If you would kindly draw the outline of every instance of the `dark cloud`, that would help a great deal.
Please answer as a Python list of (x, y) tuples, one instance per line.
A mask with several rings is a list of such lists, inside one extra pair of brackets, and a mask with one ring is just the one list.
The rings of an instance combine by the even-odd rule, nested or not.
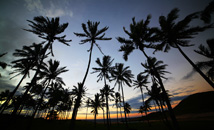
[(192, 70), (192, 71), (188, 73), (183, 77), (182, 76), (181, 80), (194, 80), (192, 79), (193, 75), (197, 72), (194, 70)]
[(182, 100), (188, 96), (189, 95), (184, 95), (186, 96), (178, 96), (172, 97), (170, 98), (171, 102), (178, 101)]
[(164, 84), (165, 84), (169, 82), (174, 81), (176, 79), (173, 77), (168, 77), (165, 81), (164, 79)]
[[(126, 100), (126, 102), (128, 102), (131, 106), (133, 109), (138, 109), (142, 104), (142, 95), (140, 94), (139, 96), (131, 98), (131, 99)], [(144, 94), (144, 99), (147, 99), (148, 97), (148, 95), (146, 94)]]

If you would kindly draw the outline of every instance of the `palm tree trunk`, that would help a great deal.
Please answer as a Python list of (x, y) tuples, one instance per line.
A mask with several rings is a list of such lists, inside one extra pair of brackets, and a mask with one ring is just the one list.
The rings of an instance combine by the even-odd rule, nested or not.
[(8, 97), (4, 104), (0, 107), (1, 113), (0, 114), (2, 114), (4, 110), (5, 110), (9, 103), (12, 98), (18, 89), (22, 82), (25, 78), (28, 72), (28, 70), (21, 79), (16, 87), (13, 91)]
[[(106, 108), (107, 122), (107, 129), (109, 130), (110, 129), (109, 118), (109, 112), (108, 99), (108, 94), (106, 92), (105, 96), (106, 98)], [(106, 78), (104, 74), (104, 84), (106, 88)]]
[(94, 43), (92, 42), (91, 44), (90, 51), (88, 64), (86, 72), (82, 82), (83, 87), (85, 82), (85, 81), (87, 77), (90, 66), (91, 62), (92, 52)]
[(179, 45), (175, 44), (178, 49), (180, 52), (185, 58), (192, 66), (207, 82), (209, 85), (210, 83), (210, 85), (214, 90), (214, 83), (200, 70), (189, 58), (182, 50)]
[[(145, 106), (145, 102), (144, 99), (142, 87), (140, 87), (142, 97), (143, 103), (144, 107)], [(150, 127), (150, 123), (147, 115), (147, 110), (145, 110), (145, 114), (147, 121)]]
[(105, 117), (104, 108), (103, 111), (103, 116), (104, 124), (106, 124), (105, 121)]
[(96, 114), (95, 112), (94, 119), (94, 123), (96, 129)]
[(122, 84), (120, 83), (121, 88), (122, 92), (123, 102), (124, 112), (125, 118), (126, 126), (128, 129), (127, 115), (126, 117), (125, 105), (124, 94)]

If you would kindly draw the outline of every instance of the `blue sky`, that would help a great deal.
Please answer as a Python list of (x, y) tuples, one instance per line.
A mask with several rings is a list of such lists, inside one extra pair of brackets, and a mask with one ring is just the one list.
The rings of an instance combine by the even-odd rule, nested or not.
[[(77, 82), (81, 82), (85, 73), (88, 61), (88, 54), (89, 44), (79, 45), (81, 38), (75, 36), (72, 32), (83, 32), (81, 25), (89, 20), (94, 21), (100, 21), (100, 28), (107, 26), (110, 28), (106, 31), (106, 37), (110, 37), (113, 39), (109, 41), (97, 41), (105, 54), (114, 58), (114, 63), (123, 63), (127, 66), (129, 66), (135, 76), (144, 70), (140, 63), (145, 62), (145, 58), (140, 51), (135, 51), (129, 56), (129, 60), (125, 62), (122, 57), (122, 53), (118, 52), (120, 45), (116, 39), (119, 36), (128, 38), (126, 34), (122, 31), (124, 26), (129, 31), (129, 25), (132, 21), (133, 16), (138, 21), (146, 18), (148, 14), (152, 15), (150, 26), (157, 27), (159, 26), (158, 21), (159, 16), (163, 15), (166, 16), (172, 9), (176, 7), (180, 9), (179, 15), (180, 15), (179, 19), (183, 18), (187, 15), (194, 12), (202, 10), (206, 7), (211, 0), (0, 0), (0, 53), (7, 52), (9, 53), (2, 59), (9, 63), (13, 60), (12, 54), (15, 49), (21, 49), (23, 45), (29, 45), (35, 42), (37, 43), (42, 41), (37, 36), (23, 30), (22, 28), (29, 29), (28, 22), (25, 20), (31, 20), (36, 16), (60, 17), (60, 22), (63, 23), (69, 22), (69, 26), (63, 34), (67, 35), (66, 39), (72, 39), (69, 47), (59, 43), (55, 42), (53, 47), (55, 56), (52, 58), (60, 61), (61, 66), (66, 66), (69, 71), (61, 75), (66, 83), (66, 87), (72, 88), (73, 85), (77, 85)], [(170, 79), (164, 82), (167, 90), (176, 97), (182, 97), (193, 93), (212, 90), (212, 88), (196, 73), (192, 73), (192, 68), (176, 49), (171, 49), (168, 53), (158, 52), (154, 55), (152, 54), (152, 50), (145, 50), (149, 55), (154, 56), (168, 65), (167, 70), (172, 73), (166, 76)], [(184, 52), (195, 62), (207, 59), (200, 56), (193, 51), (195, 49), (201, 44), (205, 44), (207, 39), (213, 37), (213, 30), (208, 30), (208, 31), (201, 33), (191, 40), (191, 43), (196, 44), (193, 47), (183, 48)], [(13, 80), (9, 80), (11, 70), (9, 67), (5, 70), (0, 69), (3, 76), (0, 80), (0, 92), (8, 88), (13, 89), (21, 77), (14, 78)], [(91, 97), (103, 87), (103, 82), (101, 81), (97, 84), (97, 74), (89, 74), (85, 84), (88, 89), (86, 96)], [(124, 86), (126, 100), (137, 107), (136, 103), (140, 104), (140, 90), (135, 89)], [(94, 48), (91, 67), (96, 67), (95, 61), (98, 57), (102, 59), (102, 55), (97, 48)], [(195, 24), (202, 25), (204, 24), (200, 21), (196, 21)], [(28, 79), (21, 85), (23, 86), (30, 79)], [(113, 88), (114, 82), (109, 83)], [(91, 68), (89, 72), (93, 72)]]

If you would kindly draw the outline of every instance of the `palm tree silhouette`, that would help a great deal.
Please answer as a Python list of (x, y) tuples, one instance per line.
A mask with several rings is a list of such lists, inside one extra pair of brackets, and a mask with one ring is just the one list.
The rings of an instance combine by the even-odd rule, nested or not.
[(99, 109), (103, 109), (104, 104), (103, 103), (103, 99), (100, 94), (96, 93), (98, 94), (95, 94), (95, 99), (90, 101), (89, 106), (90, 107), (92, 108), (91, 114), (92, 113), (94, 114), (94, 118), (95, 128), (96, 126), (96, 116), (98, 115), (98, 111)]
[(90, 99), (89, 97), (86, 101), (86, 109), (87, 107), (86, 114), (86, 121), (87, 119), (88, 108), (90, 103)]
[[(7, 106), (11, 99), (14, 95), (18, 89), (22, 82), (26, 77), (27, 75), (29, 78), (30, 70), (32, 70), (38, 63), (38, 61), (41, 56), (42, 46), (41, 44), (37, 44), (33, 43), (32, 45), (28, 46), (23, 46), (22, 50), (16, 49), (14, 53), (13, 52), (13, 56), (18, 57), (22, 57), (19, 59), (15, 60), (10, 63), (14, 64), (12, 66), (15, 70), (11, 73), (9, 74), (16, 74), (15, 76), (14, 75), (11, 79), (15, 77), (19, 75), (23, 75), (21, 79), (15, 88), (11, 93), (7, 99), (3, 107), (2, 105), (0, 109), (1, 110), (1, 114)], [(17, 74), (16, 73), (19, 73)]]
[[(50, 49), (52, 56), (53, 54), (52, 46), (54, 42), (54, 40), (57, 40), (62, 43), (68, 46), (69, 46), (68, 42), (72, 41), (71, 40), (67, 40), (65, 39), (66, 35), (60, 36), (57, 35), (61, 34), (67, 28), (68, 24), (69, 23), (61, 24), (59, 22), (59, 17), (55, 18), (53, 18), (50, 20), (47, 16), (46, 18), (42, 16), (37, 16), (39, 17), (34, 17), (34, 21), (28, 20), (26, 21), (30, 22), (29, 27), (30, 25), (31, 29), (23, 29), (30, 32), (31, 32), (35, 34), (39, 37), (48, 41), (48, 43), (44, 46), (44, 50), (43, 50), (41, 58), (39, 59), (39, 63), (37, 67), (36, 71), (32, 79), (31, 80), (31, 84), (36, 84), (37, 76), (40, 71), (41, 64), (42, 64), (46, 54), (47, 50)], [(18, 109), (21, 104), (21, 101), (14, 110), (12, 114), (13, 115), (15, 115)], [(25, 95), (27, 94), (30, 89), (30, 86), (29, 89), (26, 90), (23, 97), (24, 101), (26, 99)]]
[[(134, 18), (133, 17), (132, 22), (134, 23), (130, 24), (130, 32), (125, 29), (125, 26), (123, 29), (125, 33), (129, 36), (129, 39), (126, 39), (121, 37), (117, 37), (117, 39), (122, 45), (119, 51), (123, 51), (124, 52), (123, 57), (126, 60), (128, 60), (128, 55), (136, 49), (140, 49), (140, 50), (144, 55), (147, 59), (148, 62), (150, 62), (150, 59), (148, 55), (146, 54), (145, 49), (146, 48), (150, 48), (154, 47), (151, 43), (157, 42), (160, 40), (160, 36), (156, 35), (155, 35), (157, 31), (157, 28), (150, 28), (149, 25), (151, 17), (152, 16), (148, 15), (146, 20), (141, 20), (141, 21), (136, 23)], [(170, 101), (167, 100), (167, 106), (169, 110), (171, 118), (176, 129), (179, 129), (179, 126), (175, 117), (173, 110), (171, 106)], [(150, 66), (153, 68), (155, 75), (159, 82), (164, 95), (167, 95), (163, 84), (161, 78), (159, 74), (154, 66)], [(151, 44), (146, 44), (146, 43), (150, 43)]]
[(117, 111), (117, 124), (118, 122), (118, 107), (121, 107), (121, 97), (119, 92), (116, 92), (114, 98), (115, 98), (114, 102), (115, 100), (115, 103)]
[[(154, 57), (149, 57), (148, 61), (144, 63), (141, 63), (141, 64), (144, 68), (145, 69), (143, 73), (150, 75), (153, 83), (152, 88), (152, 90), (147, 93), (152, 96), (150, 97), (153, 98), (160, 107), (161, 105), (162, 111), (166, 120), (168, 126), (171, 127), (166, 116), (165, 115), (162, 102), (163, 98), (164, 100), (167, 104), (170, 114), (172, 120), (176, 129), (179, 129), (179, 125), (178, 127), (176, 123), (176, 118), (175, 118), (173, 110), (172, 110), (170, 102), (167, 91), (165, 90), (163, 85), (162, 80), (161, 78), (166, 79), (168, 79), (164, 76), (166, 72), (167, 73), (171, 73), (167, 71), (165, 71), (165, 69), (167, 65), (162, 63), (164, 62), (163, 61), (159, 61)], [(160, 88), (157, 88), (158, 83), (160, 86)], [(158, 102), (159, 100), (160, 104)], [(162, 89), (162, 94), (161, 92)]]
[[(130, 69), (129, 71), (129, 66), (125, 67), (124, 68), (124, 64), (120, 63), (116, 63), (115, 68), (112, 72), (112, 80), (115, 80), (116, 81), (115, 85), (118, 84), (118, 90), (119, 92), (121, 88), (122, 93), (123, 105), (124, 108), (125, 106), (125, 102), (123, 88), (123, 84), (125, 84), (129, 86), (130, 88), (131, 86), (130, 82), (131, 84), (132, 82), (133, 74), (132, 74)], [(126, 114), (125, 107), (124, 110), (125, 118), (126, 126), (128, 127), (127, 119)]]
[(111, 66), (114, 59), (112, 59), (112, 61), (110, 56), (103, 56), (102, 64), (99, 58), (97, 58), (96, 63), (98, 64), (99, 68), (92, 68), (94, 71), (91, 73), (99, 73), (97, 77), (98, 77), (97, 83), (98, 82), (103, 79), (104, 79), (104, 88), (101, 90), (105, 93), (103, 93), (106, 99), (106, 108), (107, 122), (107, 126), (109, 130), (109, 116), (110, 118), (109, 112), (108, 97), (109, 94), (110, 96), (110, 92), (113, 92), (113, 89), (110, 89), (108, 85), (106, 83), (106, 79), (110, 80), (110, 75), (113, 69), (113, 67)]
[(86, 89), (87, 88), (83, 86), (82, 83), (78, 83), (78, 87), (74, 86), (74, 88), (73, 88), (71, 93), (75, 98), (75, 104), (73, 110), (71, 122), (70, 127), (70, 129), (75, 129), (75, 122), (78, 110), (81, 104), (82, 99), (85, 95)]
[(214, 80), (214, 68), (213, 66), (214, 62), (213, 58), (214, 60), (214, 39), (210, 39), (208, 40), (207, 41), (208, 47), (205, 47), (205, 46), (201, 44), (198, 48), (200, 50), (193, 50), (197, 53), (201, 55), (206, 57), (207, 58), (211, 60), (205, 61), (201, 61), (195, 64), (199, 67), (198, 68), (207, 70), (205, 69), (209, 69), (208, 70), (206, 74), (213, 82)]
[(197, 18), (197, 13), (194, 13), (187, 16), (182, 20), (176, 23), (175, 20), (179, 17), (178, 14), (179, 10), (176, 8), (175, 8), (166, 16), (168, 17), (162, 16), (160, 16), (159, 19), (160, 29), (157, 29), (157, 35), (159, 35), (160, 39), (160, 44), (156, 46), (156, 50), (163, 50), (164, 52), (168, 52), (171, 47), (176, 48), (179, 50), (179, 51), (192, 66), (210, 85), (210, 86), (214, 88), (214, 84), (191, 60), (183, 51), (181, 48), (182, 47), (188, 47), (193, 46), (193, 44), (189, 44), (189, 39), (192, 38), (193, 38), (193, 36), (209, 28), (211, 28), (211, 25), (209, 25), (202, 27), (197, 26), (195, 27), (190, 27), (189, 24), (193, 19)]
[[(94, 45), (96, 45), (101, 52), (103, 54), (100, 47), (99, 46), (96, 42), (96, 40), (111, 40), (111, 38), (105, 38), (105, 33), (104, 33), (108, 28), (109, 27), (105, 27), (99, 30), (98, 31), (98, 26), (100, 22), (96, 22), (88, 21), (87, 24), (88, 27), (86, 27), (86, 24), (82, 23), (82, 26), (84, 33), (73, 33), (77, 36), (79, 37), (83, 37), (87, 38), (83, 40), (82, 39), (80, 44), (84, 44), (88, 42), (92, 43), (91, 44), (91, 46), (89, 50), (88, 49), (89, 53), (90, 51), (89, 58), (87, 69), (84, 77), (82, 82), (81, 83), (82, 86), (84, 86), (85, 81), (87, 77), (89, 71), (91, 60), (93, 48)], [(76, 115), (74, 114), (74, 118), (72, 115), (72, 120), (73, 120), (71, 124), (75, 125)], [(72, 113), (77, 113), (78, 109), (78, 108), (74, 108)], [(75, 128), (71, 126), (71, 129), (75, 129)], [(78, 105), (74, 105), (76, 106), (78, 107)]]
[(104, 99), (105, 96), (106, 104), (106, 110), (107, 122), (107, 126), (109, 130), (110, 128), (109, 124), (110, 116), (109, 105), (108, 101), (110, 100), (111, 102), (111, 100), (109, 96), (110, 96), (114, 98), (114, 88), (110, 88), (110, 86), (106, 84), (100, 91), (102, 98)]
[(214, 13), (214, 1), (211, 1), (207, 7), (206, 5), (206, 7), (201, 13), (200, 19), (204, 21), (206, 23), (210, 23), (211, 21), (211, 14)]
[(124, 106), (124, 111), (126, 111), (126, 114), (127, 112), (129, 119), (130, 117), (129, 118), (129, 113), (130, 113), (132, 109), (129, 103), (126, 102)]
[(87, 24), (88, 27), (86, 27), (86, 24), (82, 23), (82, 26), (84, 33), (73, 33), (77, 36), (79, 37), (83, 37), (87, 38), (83, 40), (82, 39), (80, 44), (84, 44), (88, 42), (92, 43), (91, 44), (91, 46), (89, 50), (88, 51), (90, 52), (89, 57), (88, 66), (84, 77), (82, 83), (83, 86), (87, 77), (91, 61), (92, 53), (94, 44), (95, 45), (96, 45), (102, 54), (103, 54), (100, 47), (99, 46), (96, 42), (96, 40), (110, 40), (113, 38), (105, 38), (105, 33), (104, 33), (108, 28), (109, 27), (105, 27), (99, 30), (98, 31), (98, 26), (100, 23), (101, 22), (96, 22), (88, 21)]
[[(6, 68), (7, 64), (7, 63), (0, 61), (0, 67), (4, 69)], [(2, 53), (4, 54), (0, 54), (0, 57), (2, 57), (8, 53)], [(0, 76), (1, 78), (1, 74), (0, 72)]]
[[(140, 73), (140, 74), (137, 75), (137, 80), (134, 80), (133, 86), (135, 86), (135, 88), (133, 89), (139, 88), (141, 92), (143, 104), (144, 107), (145, 105), (145, 103), (143, 93), (143, 87), (147, 88), (148, 89), (147, 87), (149, 86), (145, 85), (149, 83), (148, 80), (148, 76), (145, 76)], [(145, 115), (147, 116), (147, 111), (145, 111)]]
[[(65, 68), (67, 67), (59, 67), (60, 63), (59, 61), (54, 60), (54, 62), (51, 58), (48, 62), (48, 66), (47, 67), (43, 67), (40, 73), (39, 73), (42, 78), (43, 76), (43, 80), (42, 83), (45, 87), (44, 91), (43, 91), (41, 96), (40, 101), (43, 101), (43, 98), (49, 85), (51, 86), (55, 83), (61, 85), (65, 85), (65, 84), (62, 79), (62, 78), (58, 76), (63, 73), (69, 71)], [(32, 115), (32, 117), (33, 119), (37, 111), (41, 105), (42, 102), (39, 102), (34, 111)]]

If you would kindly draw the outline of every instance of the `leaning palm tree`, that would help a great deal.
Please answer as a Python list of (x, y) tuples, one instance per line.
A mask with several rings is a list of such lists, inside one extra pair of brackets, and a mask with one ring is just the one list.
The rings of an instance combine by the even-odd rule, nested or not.
[(211, 1), (208, 6), (207, 5), (203, 11), (202, 11), (200, 15), (201, 15), (200, 18), (202, 20), (206, 23), (210, 23), (212, 18), (211, 16), (213, 12), (214, 14), (214, 1)]
[(15, 76), (11, 77), (11, 79), (20, 75), (23, 75), (21, 79), (15, 88), (11, 93), (11, 94), (7, 99), (4, 105), (4, 106), (1, 107), (1, 114), (4, 110), (4, 109), (8, 104), (8, 103), (14, 95), (20, 86), (22, 82), (28, 75), (28, 78), (30, 74), (30, 70), (32, 70), (38, 63), (39, 58), (41, 57), (41, 53), (43, 49), (42, 46), (42, 44), (37, 44), (33, 43), (32, 45), (28, 46), (22, 46), (24, 47), (20, 50), (21, 49), (16, 49), (14, 53), (13, 52), (13, 56), (18, 57), (20, 58), (11, 62), (13, 64), (12, 67), (12, 68), (16, 70), (9, 74), (16, 74)]
[(94, 114), (94, 118), (95, 128), (96, 126), (96, 118), (98, 114), (98, 110), (101, 109), (103, 109), (104, 104), (103, 103), (103, 99), (100, 94), (96, 93), (98, 94), (95, 94), (95, 99), (90, 101), (89, 106), (90, 107), (92, 108), (91, 114), (92, 113)]
[(206, 70), (207, 68), (208, 70), (206, 74), (213, 82), (214, 80), (214, 65), (213, 67), (214, 61), (214, 39), (211, 39), (207, 40), (208, 47), (205, 47), (205, 46), (201, 44), (198, 49), (200, 50), (195, 50), (195, 52), (211, 60), (205, 61), (200, 61), (197, 63), (195, 64), (199, 67), (198, 68)]
[[(112, 92), (109, 90), (111, 90), (106, 83), (106, 79), (109, 80), (110, 80), (110, 75), (113, 69), (113, 67), (111, 66), (114, 59), (112, 59), (112, 61), (110, 56), (103, 56), (103, 58), (102, 63), (99, 58), (97, 58), (96, 63), (98, 64), (99, 68), (92, 68), (94, 71), (91, 73), (99, 73), (97, 77), (98, 77), (97, 83), (98, 82), (103, 79), (104, 79), (104, 85), (103, 92), (104, 90), (104, 95), (106, 98), (106, 108), (107, 122), (108, 130), (109, 128), (109, 115), (110, 117), (109, 113), (108, 115), (109, 111), (108, 99), (109, 97), (107, 96), (111, 94), (108, 92)], [(113, 92), (113, 89), (112, 90)]]
[[(160, 36), (156, 35), (155, 35), (157, 31), (157, 28), (153, 28), (149, 27), (149, 25), (151, 17), (152, 16), (148, 15), (146, 20), (141, 20), (141, 21), (136, 23), (134, 18), (132, 19), (134, 23), (130, 24), (130, 32), (125, 29), (125, 27), (123, 28), (125, 33), (129, 36), (129, 39), (121, 38), (123, 37), (118, 37), (117, 39), (122, 45), (119, 51), (120, 51), (124, 52), (123, 57), (126, 60), (128, 60), (128, 55), (136, 49), (140, 49), (140, 50), (144, 55), (149, 63), (150, 61), (150, 59), (148, 55), (146, 54), (145, 49), (146, 48), (150, 48), (154, 47), (154, 46), (150, 44), (156, 42), (160, 41)], [(172, 108), (169, 99), (167, 102), (167, 107), (169, 108), (169, 112), (175, 128), (179, 129), (179, 127), (176, 119)], [(157, 70), (154, 66), (151, 66), (153, 69), (157, 79), (160, 84), (162, 90), (164, 95), (167, 95), (163, 84), (160, 76)]]
[[(122, 92), (123, 106), (124, 107), (125, 107), (125, 101), (124, 97), (123, 84), (125, 84), (129, 86), (130, 87), (131, 87), (132, 79), (134, 75), (131, 72), (131, 70), (129, 70), (129, 66), (125, 67), (124, 68), (124, 64), (120, 63), (116, 63), (115, 68), (112, 72), (112, 80), (115, 80), (116, 81), (115, 85), (118, 84), (118, 91), (120, 91), (120, 88)], [(125, 108), (124, 109), (124, 110), (126, 125), (128, 128), (127, 118)]]
[(190, 41), (189, 39), (201, 32), (205, 31), (207, 29), (211, 28), (211, 25), (209, 25), (201, 27), (197, 26), (193, 27), (190, 27), (189, 23), (194, 19), (197, 18), (197, 13), (194, 13), (187, 16), (182, 20), (176, 23), (175, 21), (176, 21), (179, 16), (178, 15), (179, 10), (176, 8), (175, 8), (166, 16), (168, 17), (162, 16), (160, 16), (159, 19), (160, 29), (157, 29), (157, 34), (160, 38), (160, 42), (162, 42), (156, 46), (156, 50), (161, 50), (165, 52), (168, 52), (171, 47), (173, 48), (177, 48), (179, 51), (192, 66), (210, 85), (210, 86), (214, 88), (214, 84), (192, 61), (183, 51), (181, 48), (182, 47), (189, 47), (195, 45), (189, 43)]
[[(33, 33), (37, 35), (41, 38), (46, 40), (47, 42), (47, 43), (44, 47), (41, 58), (39, 59), (39, 63), (37, 66), (36, 72), (31, 80), (31, 84), (36, 84), (37, 76), (40, 71), (41, 64), (42, 64), (46, 54), (48, 54), (47, 51), (49, 48), (51, 53), (53, 56), (53, 53), (52, 46), (55, 40), (57, 40), (62, 43), (68, 46), (69, 46), (68, 42), (72, 41), (71, 40), (67, 40), (65, 39), (66, 35), (60, 36), (57, 35), (61, 34), (67, 28), (68, 24), (69, 23), (61, 24), (59, 22), (59, 17), (50, 19), (48, 17), (38, 16), (39, 17), (34, 17), (34, 21), (28, 20), (27, 20), (30, 24), (28, 25), (32, 28), (30, 29), (23, 29), (25, 30)], [(15, 115), (21, 104), (21, 101), (14, 110), (12, 114), (13, 115)], [(23, 100), (25, 100), (28, 92), (31, 88), (30, 86), (29, 89), (26, 90), (23, 97)]]
[(87, 29), (86, 24), (82, 23), (82, 26), (84, 33), (73, 33), (77, 36), (79, 37), (83, 37), (87, 38), (83, 40), (82, 39), (80, 44), (84, 44), (88, 42), (90, 42), (91, 45), (89, 50), (88, 51), (90, 52), (89, 57), (88, 66), (84, 77), (82, 83), (83, 86), (87, 77), (90, 66), (92, 54), (94, 44), (95, 45), (96, 45), (101, 52), (102, 53), (101, 49), (97, 43), (96, 44), (96, 40), (110, 40), (113, 38), (105, 38), (105, 33), (104, 33), (108, 28), (109, 27), (105, 27), (99, 30), (98, 31), (98, 26), (100, 23), (101, 22), (96, 22), (88, 21), (87, 24), (88, 28)]

